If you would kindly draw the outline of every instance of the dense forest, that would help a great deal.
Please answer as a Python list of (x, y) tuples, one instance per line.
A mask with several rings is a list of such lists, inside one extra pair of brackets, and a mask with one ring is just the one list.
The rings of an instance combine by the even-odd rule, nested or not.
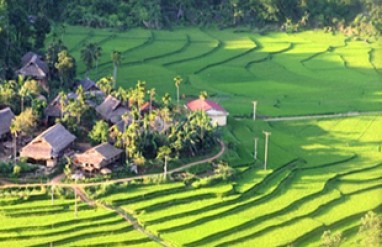
[[(11, 68), (17, 66), (21, 55), (31, 49), (38, 50), (44, 48), (44, 40), (47, 34), (52, 32), (52, 26), (56, 23), (63, 23), (101, 28), (109, 27), (123, 30), (134, 27), (141, 27), (157, 29), (168, 29), (181, 26), (212, 26), (223, 28), (239, 26), (246, 27), (259, 31), (278, 30), (293, 32), (308, 28), (324, 28), (330, 31), (340, 31), (352, 36), (364, 38), (379, 36), (382, 30), (382, 0), (324, 0), (320, 1), (306, 0), (152, 0), (139, 0), (62, 0), (58, 1), (48, 0), (33, 1), (27, 0), (0, 0), (0, 54), (0, 78), (11, 77)], [(59, 32), (56, 27), (55, 34)]]

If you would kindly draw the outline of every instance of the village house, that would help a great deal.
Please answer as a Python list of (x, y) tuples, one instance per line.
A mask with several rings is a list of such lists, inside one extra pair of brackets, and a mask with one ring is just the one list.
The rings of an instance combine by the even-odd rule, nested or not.
[(49, 69), (48, 65), (44, 62), (42, 56), (32, 52), (28, 52), (21, 58), (22, 68), (17, 71), (17, 74), (22, 75), (27, 78), (35, 79), (44, 90), (48, 91), (48, 77)]
[(192, 111), (196, 111), (200, 110), (205, 111), (207, 115), (211, 118), (211, 122), (218, 125), (219, 126), (225, 126), (227, 123), (227, 117), (229, 114), (226, 110), (217, 103), (210, 100), (204, 99), (197, 99), (187, 103), (186, 108)]
[(111, 171), (105, 167), (116, 162), (121, 158), (122, 150), (116, 148), (108, 143), (103, 143), (99, 145), (88, 150), (81, 154), (76, 154), (73, 161), (74, 165), (80, 169), (86, 172), (92, 173), (96, 172), (100, 172), (106, 174)]
[(87, 79), (77, 81), (76, 83), (76, 87), (82, 86), (85, 92), (88, 91), (96, 91), (100, 90), (94, 81), (93, 81), (88, 78), (85, 78)]
[[(44, 109), (45, 123), (49, 125), (55, 123), (57, 119), (62, 117), (63, 111), (62, 113), (61, 97), (62, 96), (58, 95), (49, 103), (49, 105)], [(68, 103), (69, 100), (76, 100), (78, 96), (77, 95), (77, 94), (71, 92), (66, 95), (67, 97), (67, 101), (64, 103)]]
[(7, 137), (7, 136), (10, 132), (10, 128), (11, 124), (12, 121), (15, 116), (11, 109), (8, 107), (1, 110), (0, 111), (0, 140), (1, 140)]
[(31, 142), (21, 149), (20, 153), (20, 157), (28, 158), (29, 161), (37, 163), (41, 163), (45, 164), (49, 167), (53, 167), (57, 164), (58, 160), (62, 157), (64, 153), (70, 146), (74, 141), (76, 137), (68, 131), (65, 127), (60, 124), (56, 124), (43, 132), (34, 139)]
[(118, 122), (122, 119), (122, 115), (126, 114), (128, 112), (128, 108), (121, 104), (121, 101), (120, 101), (112, 96), (110, 95), (106, 97), (106, 98), (100, 105), (96, 107), (96, 111), (104, 120), (114, 124)]

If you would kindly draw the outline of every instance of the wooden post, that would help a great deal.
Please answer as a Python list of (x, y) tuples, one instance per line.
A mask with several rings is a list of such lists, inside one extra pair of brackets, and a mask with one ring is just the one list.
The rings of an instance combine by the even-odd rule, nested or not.
[(168, 163), (167, 165), (168, 160), (167, 162), (168, 158), (168, 156), (165, 156), (164, 159), (165, 159), (164, 172), (164, 178), (168, 177), (167, 176), (167, 167)]
[(265, 135), (265, 150), (264, 165), (264, 170), (268, 169), (267, 168), (268, 156), (268, 149), (269, 137), (271, 134), (271, 132), (269, 132), (263, 131), (263, 132)]
[(253, 120), (256, 120), (256, 113), (257, 101), (253, 101)]

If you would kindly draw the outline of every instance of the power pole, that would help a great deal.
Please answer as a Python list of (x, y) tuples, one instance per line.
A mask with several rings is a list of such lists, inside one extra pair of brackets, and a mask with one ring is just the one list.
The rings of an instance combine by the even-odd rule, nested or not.
[(268, 169), (267, 168), (268, 156), (268, 149), (269, 137), (271, 134), (271, 132), (263, 131), (263, 132), (265, 135), (265, 150), (264, 165), (264, 170)]
[(168, 163), (167, 165), (168, 160), (167, 162), (168, 158), (168, 156), (165, 156), (164, 158), (165, 162), (164, 169), (164, 178), (168, 177), (167, 176), (167, 167)]
[(252, 104), (253, 102), (253, 120), (256, 120), (256, 115), (257, 101), (253, 101)]
[(258, 151), (257, 153), (258, 143), (258, 138), (256, 138), (258, 137), (254, 138), (254, 161), (258, 160), (257, 159), (257, 155)]

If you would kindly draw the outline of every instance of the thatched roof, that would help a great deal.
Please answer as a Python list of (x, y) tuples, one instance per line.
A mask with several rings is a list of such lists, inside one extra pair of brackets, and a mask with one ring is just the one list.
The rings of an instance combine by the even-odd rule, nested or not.
[(55, 158), (59, 157), (64, 150), (72, 143), (73, 143), (76, 137), (68, 131), (65, 127), (60, 124), (56, 124), (43, 132), (34, 139), (21, 150), (20, 155), (22, 157), (28, 157), (39, 160), (40, 159), (48, 159)]
[[(45, 109), (44, 111), (44, 115), (47, 117), (60, 117), (61, 115), (62, 107), (60, 102), (61, 96), (59, 95), (57, 95), (49, 104)], [(76, 100), (78, 96), (76, 93), (71, 92), (66, 95), (67, 97), (66, 103), (70, 102), (68, 101), (71, 100)]]
[(92, 89), (98, 89), (98, 87), (95, 82), (91, 80), (88, 78), (80, 81), (78, 81), (77, 86), (82, 86), (85, 91), (88, 91)]
[(126, 107), (122, 106), (120, 101), (113, 97), (113, 96), (110, 95), (106, 97), (106, 99), (100, 105), (96, 107), (96, 111), (101, 115), (103, 119), (109, 121), (113, 123), (116, 123), (121, 120), (121, 116), (128, 112), (128, 110)]
[(9, 132), (12, 120), (15, 116), (11, 109), (8, 106), (7, 108), (0, 110), (0, 136)]
[(75, 157), (75, 160), (80, 163), (85, 163), (95, 165), (95, 167), (100, 168), (104, 165), (108, 165), (108, 161), (120, 155), (123, 151), (119, 149), (115, 148), (115, 147), (108, 143), (104, 143), (92, 148), (81, 154), (77, 154)]
[(22, 61), (22, 66), (23, 66), (19, 71), (18, 69), (18, 73), (28, 77), (30, 77), (38, 79), (42, 79), (46, 78), (49, 71), (48, 65), (42, 60), (42, 57), (32, 52), (28, 52), (23, 56)]

